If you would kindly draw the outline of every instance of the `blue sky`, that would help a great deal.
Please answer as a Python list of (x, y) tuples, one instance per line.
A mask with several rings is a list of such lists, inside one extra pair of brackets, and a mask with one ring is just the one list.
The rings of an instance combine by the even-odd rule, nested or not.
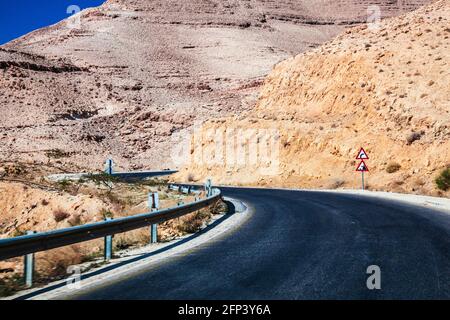
[(32, 31), (55, 23), (68, 17), (67, 8), (72, 5), (76, 5), (82, 9), (97, 6), (103, 3), (106, 0), (0, 0), (0, 45), (19, 37)]

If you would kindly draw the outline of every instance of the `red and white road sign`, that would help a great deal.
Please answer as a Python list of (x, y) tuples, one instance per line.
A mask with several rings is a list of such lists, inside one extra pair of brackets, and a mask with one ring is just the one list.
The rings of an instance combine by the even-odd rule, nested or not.
[(368, 172), (369, 170), (365, 162), (364, 161), (363, 159), (360, 164), (358, 166), (356, 170), (356, 171), (361, 172)]
[(359, 160), (368, 160), (369, 158), (367, 152), (363, 149), (365, 148), (361, 148), (356, 159)]

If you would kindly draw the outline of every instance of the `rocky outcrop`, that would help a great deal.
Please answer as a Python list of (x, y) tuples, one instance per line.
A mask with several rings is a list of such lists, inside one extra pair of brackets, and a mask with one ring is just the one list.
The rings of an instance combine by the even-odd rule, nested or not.
[[(317, 46), (334, 37), (351, 24), (362, 22), (371, 1), (353, 0), (341, 5), (341, 1), (300, 1), (296, 0), (268, 1), (261, 0), (237, 1), (111, 0), (100, 7), (86, 10), (60, 23), (38, 30), (0, 47), (0, 156), (9, 159), (52, 161), (42, 150), (59, 149), (72, 156), (57, 160), (69, 166), (74, 163), (100, 169), (106, 157), (111, 155), (125, 168), (172, 168), (170, 153), (174, 146), (172, 136), (197, 122), (244, 112), (253, 108), (264, 78), (276, 63)], [(390, 16), (430, 1), (424, 0), (415, 2), (411, 8), (401, 8), (396, 1), (380, 1), (382, 16)]]
[[(277, 65), (266, 80), (255, 109), (243, 117), (228, 118), (210, 123), (196, 133), (199, 140), (192, 147), (191, 161), (178, 178), (183, 181), (188, 174), (201, 181), (210, 176), (217, 183), (246, 184), (313, 188), (360, 187), (360, 175), (354, 171), (358, 164), (355, 159), (360, 147), (365, 147), (370, 156), (368, 163), (370, 171), (366, 176), (369, 188), (403, 192), (439, 194), (434, 182), (437, 175), (450, 164), (450, 116), (449, 112), (450, 90), (449, 22), (450, 16), (450, 1), (443, 0), (400, 17), (385, 20), (376, 30), (361, 26), (350, 29), (334, 40), (316, 49), (287, 60)], [(264, 140), (264, 133), (275, 131), (278, 137), (277, 152), (270, 160), (277, 163), (276, 170), (263, 174), (259, 166), (249, 162), (251, 156), (258, 157), (254, 150), (240, 149), (240, 162), (228, 162), (226, 150), (222, 155), (224, 162), (196, 161), (203, 158), (196, 153), (215, 149), (219, 137), (223, 136), (232, 128), (236, 131), (250, 133), (249, 142), (255, 134), (259, 142)]]

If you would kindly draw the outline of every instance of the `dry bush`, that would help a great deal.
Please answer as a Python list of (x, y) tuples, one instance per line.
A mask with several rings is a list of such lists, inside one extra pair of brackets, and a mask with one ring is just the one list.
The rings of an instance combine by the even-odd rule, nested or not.
[(395, 162), (391, 162), (391, 164), (390, 162), (386, 168), (386, 172), (389, 173), (394, 173), (400, 170), (401, 166), (401, 165)]
[(215, 215), (224, 214), (226, 214), (228, 211), (228, 207), (226, 203), (222, 201), (220, 201), (216, 203), (216, 204), (211, 207), (211, 213)]
[(53, 215), (54, 219), (56, 222), (60, 222), (70, 217), (70, 214), (65, 211), (61, 209), (57, 209), (53, 211)]
[(406, 137), (407, 145), (411, 145), (414, 142), (421, 139), (423, 132), (412, 132)]
[(199, 231), (201, 229), (205, 222), (211, 218), (211, 214), (209, 211), (205, 210), (200, 210), (196, 212), (185, 216), (178, 219), (178, 224), (175, 225), (176, 229), (181, 232), (184, 233), (195, 233)]
[(37, 281), (45, 283), (49, 280), (56, 280), (65, 277), (67, 274), (67, 268), (70, 266), (79, 264), (83, 261), (79, 245), (66, 246), (68, 247), (59, 248), (43, 252), (36, 255), (36, 273), (38, 274)]
[(335, 179), (331, 182), (330, 189), (337, 189), (345, 185), (345, 180), (337, 178), (338, 179)]
[(110, 211), (106, 209), (102, 209), (100, 213), (100, 214), (103, 218), (105, 220), (111, 218), (111, 219), (114, 218), (114, 213), (113, 213)]
[(435, 180), (436, 185), (438, 189), (444, 191), (448, 191), (450, 188), (450, 167), (446, 168), (448, 169), (443, 170), (440, 174)]

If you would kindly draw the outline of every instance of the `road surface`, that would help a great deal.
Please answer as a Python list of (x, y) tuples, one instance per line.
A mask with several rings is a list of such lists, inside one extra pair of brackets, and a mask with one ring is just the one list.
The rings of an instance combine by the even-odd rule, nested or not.
[[(231, 234), (201, 246), (188, 254), (149, 268), (124, 280), (77, 295), (74, 299), (413, 299), (450, 298), (450, 215), (431, 210), (391, 201), (353, 195), (313, 192), (223, 188), (224, 195), (242, 200), (251, 206), (252, 216), (245, 224)], [(367, 290), (366, 281), (369, 276), (366, 272), (369, 265), (378, 265), (381, 269), (381, 290)]]

